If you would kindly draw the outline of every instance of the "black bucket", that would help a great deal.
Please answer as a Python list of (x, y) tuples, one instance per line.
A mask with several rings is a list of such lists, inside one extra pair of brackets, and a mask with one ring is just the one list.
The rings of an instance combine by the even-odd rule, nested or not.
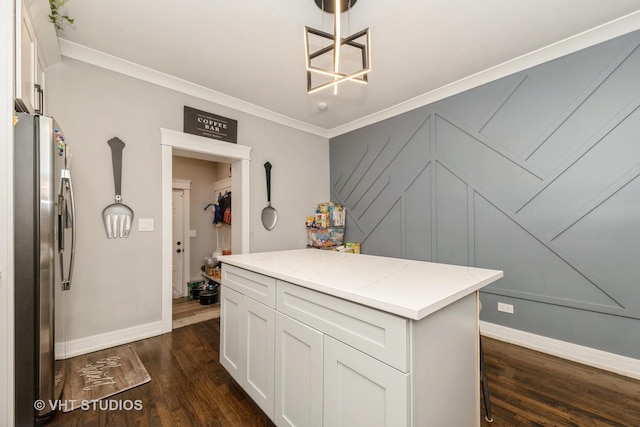
[(218, 293), (215, 291), (207, 291), (209, 290), (200, 292), (199, 296), (199, 300), (201, 305), (209, 305), (214, 303), (217, 302)]

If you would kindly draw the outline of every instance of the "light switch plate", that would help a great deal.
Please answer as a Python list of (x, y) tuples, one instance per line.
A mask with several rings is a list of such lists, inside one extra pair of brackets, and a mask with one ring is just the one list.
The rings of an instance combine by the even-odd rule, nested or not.
[(152, 218), (141, 218), (140, 217), (139, 222), (138, 230), (143, 232), (147, 232), (154, 231), (154, 219)]
[(196, 230), (194, 229), (193, 229), (189, 231), (189, 236), (192, 237), (192, 238), (197, 236)]

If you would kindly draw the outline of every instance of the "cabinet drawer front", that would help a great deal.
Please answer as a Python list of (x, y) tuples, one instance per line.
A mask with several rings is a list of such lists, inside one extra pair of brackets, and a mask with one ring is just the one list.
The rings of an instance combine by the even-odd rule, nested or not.
[(407, 319), (318, 292), (286, 282), (278, 281), (277, 292), (277, 310), (370, 355), (375, 358), (403, 372), (408, 372), (408, 323)]
[(223, 263), (222, 268), (222, 285), (235, 290), (246, 296), (270, 307), (275, 309), (275, 279), (270, 277), (253, 272)]

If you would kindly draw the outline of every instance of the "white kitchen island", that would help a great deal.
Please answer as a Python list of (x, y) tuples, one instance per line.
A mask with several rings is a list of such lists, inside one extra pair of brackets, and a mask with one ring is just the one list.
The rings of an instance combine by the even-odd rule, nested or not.
[(479, 338), (477, 290), (503, 276), (501, 271), (313, 249), (222, 256), (220, 362), (277, 426), (390, 426), (480, 426)]

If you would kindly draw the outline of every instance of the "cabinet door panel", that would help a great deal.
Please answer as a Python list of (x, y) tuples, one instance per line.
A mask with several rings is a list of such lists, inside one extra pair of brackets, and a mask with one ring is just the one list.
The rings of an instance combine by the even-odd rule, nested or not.
[(276, 313), (276, 365), (275, 408), (275, 422), (278, 426), (317, 427), (322, 426), (323, 380), (323, 334), (281, 313)]
[(36, 36), (30, 21), (26, 7), (21, 0), (16, 3), (16, 16), (15, 51), (16, 55), (15, 60), (15, 79), (14, 96), (19, 108), (25, 112), (33, 113), (34, 97), (35, 70), (37, 46)]
[(220, 362), (238, 383), (241, 383), (243, 375), (242, 373), (244, 364), (242, 360), (243, 352), (242, 339), (241, 334), (244, 328), (242, 324), (244, 319), (243, 308), (243, 296), (237, 292), (228, 288), (221, 288), (221, 317), (220, 358)]
[(275, 314), (274, 310), (245, 296), (243, 300), (246, 307), (245, 324), (245, 349), (244, 360), (246, 360), (244, 375), (242, 384), (245, 390), (269, 417), (273, 419), (274, 407), (274, 383), (275, 375), (274, 371), (275, 333)]
[(45, 115), (44, 102), (45, 78), (45, 74), (41, 59), (37, 56), (35, 65), (36, 65), (35, 73), (34, 90), (33, 96), (34, 100), (34, 106), (33, 106), (35, 114)]
[(384, 427), (406, 426), (408, 421), (409, 375), (401, 372), (357, 350), (329, 337), (324, 336), (324, 426), (372, 427), (377, 426)]

